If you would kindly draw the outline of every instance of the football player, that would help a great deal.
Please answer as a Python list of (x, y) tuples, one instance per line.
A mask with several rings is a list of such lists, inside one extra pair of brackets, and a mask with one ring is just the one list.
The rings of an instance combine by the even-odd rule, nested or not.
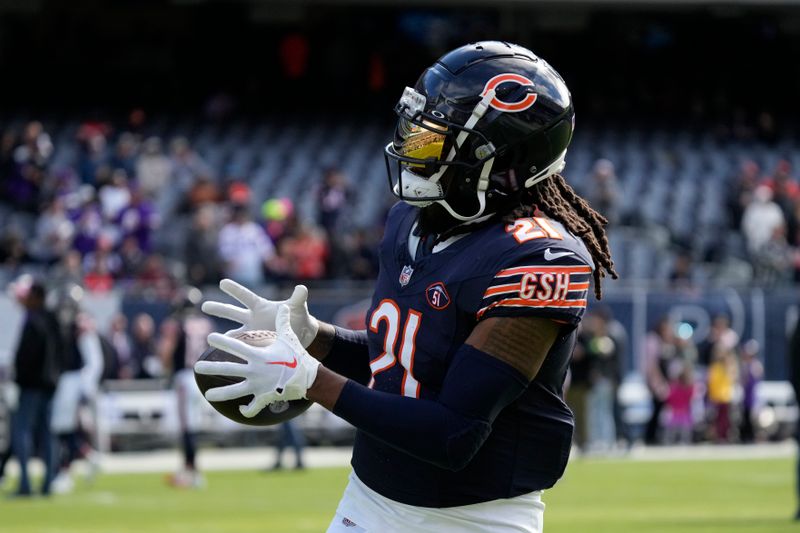
[(199, 373), (244, 377), (240, 383), (209, 390), (205, 397), (213, 401), (255, 396), (241, 411), (251, 417), (272, 401), (308, 397), (353, 424), (358, 429), (352, 459), (353, 472), (328, 532), (453, 531), (542, 532), (544, 506), (540, 495), (560, 478), (568, 460), (574, 420), (562, 397), (562, 387), (590, 286), (599, 299), (601, 277), (615, 274), (604, 229), (606, 220), (577, 195), (560, 174), (574, 127), (573, 103), (564, 81), (550, 65), (527, 49), (502, 41), (466, 45), (445, 55), (423, 73), (414, 88), (406, 88), (395, 110), (399, 118), (394, 139), (384, 150), (392, 192), (401, 200), (390, 212), (380, 250), (380, 271), (364, 331), (348, 331), (318, 321), (307, 312), (305, 287), (299, 286), (286, 302), (266, 301), (228, 279), (220, 287), (244, 304), (244, 308), (209, 301), (203, 308), (207, 313), (241, 322), (242, 328), (278, 330), (279, 340), (267, 348), (251, 347), (229, 336), (210, 334), (209, 344), (242, 357), (248, 363), (202, 362), (195, 367)]

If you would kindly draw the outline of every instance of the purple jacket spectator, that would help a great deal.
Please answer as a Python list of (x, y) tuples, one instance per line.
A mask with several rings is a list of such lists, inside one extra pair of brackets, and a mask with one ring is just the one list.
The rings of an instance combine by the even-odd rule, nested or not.
[(152, 234), (159, 224), (159, 217), (155, 208), (149, 200), (144, 199), (140, 192), (133, 192), (130, 204), (119, 212), (115, 220), (115, 222), (120, 229), (123, 240), (131, 236), (137, 239), (140, 249), (146, 253), (152, 252)]

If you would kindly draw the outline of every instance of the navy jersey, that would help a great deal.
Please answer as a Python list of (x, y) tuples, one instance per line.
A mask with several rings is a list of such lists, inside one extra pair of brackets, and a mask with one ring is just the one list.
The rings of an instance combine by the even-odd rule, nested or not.
[(372, 489), (388, 498), (414, 506), (449, 507), (511, 497), (550, 487), (561, 477), (569, 455), (573, 428), (573, 415), (562, 399), (562, 387), (575, 341), (575, 327), (584, 313), (593, 263), (583, 243), (556, 221), (540, 218), (523, 218), (510, 225), (498, 223), (455, 238), (443, 249), (414, 260), (409, 251), (409, 238), (419, 210), (401, 202), (391, 209), (380, 249), (380, 271), (367, 322), (373, 389), (425, 399), (436, 400), (452, 357), (480, 320), (495, 316), (544, 316), (562, 323), (561, 333), (538, 373), (523, 394), (499, 414), (485, 443), (466, 467), (454, 473), (408, 455), (361, 431), (357, 433), (352, 463), (357, 476)]

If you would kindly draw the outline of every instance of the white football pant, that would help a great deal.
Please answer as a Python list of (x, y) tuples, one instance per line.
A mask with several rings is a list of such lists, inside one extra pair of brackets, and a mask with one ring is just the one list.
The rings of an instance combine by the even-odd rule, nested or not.
[(545, 506), (541, 499), (542, 492), (538, 491), (508, 499), (502, 499), (463, 506), (444, 508), (432, 508), (411, 506), (385, 498), (362, 483), (353, 472), (327, 533), (543, 533), (543, 515)]

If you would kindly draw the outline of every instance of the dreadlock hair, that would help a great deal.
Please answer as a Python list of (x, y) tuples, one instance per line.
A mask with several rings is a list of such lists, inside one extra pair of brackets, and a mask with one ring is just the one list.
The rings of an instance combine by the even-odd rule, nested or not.
[(507, 223), (513, 223), (516, 219), (534, 216), (537, 209), (546, 215), (562, 223), (568, 231), (581, 238), (588, 250), (596, 266), (593, 272), (595, 297), (602, 299), (601, 279), (608, 274), (614, 279), (618, 278), (610, 252), (608, 239), (605, 230), (608, 220), (590, 206), (564, 179), (560, 174), (556, 174), (537, 183), (534, 187), (525, 190), (519, 200), (520, 204), (502, 219)]

